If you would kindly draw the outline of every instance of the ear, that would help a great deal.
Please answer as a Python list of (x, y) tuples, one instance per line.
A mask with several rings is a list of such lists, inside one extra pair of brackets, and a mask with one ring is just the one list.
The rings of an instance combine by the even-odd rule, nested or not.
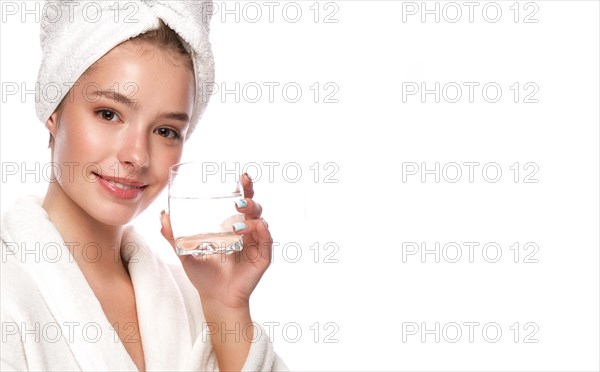
[(56, 110), (47, 120), (46, 122), (46, 126), (50, 133), (51, 138), (54, 138), (57, 130), (58, 128), (58, 121), (59, 117), (58, 110)]

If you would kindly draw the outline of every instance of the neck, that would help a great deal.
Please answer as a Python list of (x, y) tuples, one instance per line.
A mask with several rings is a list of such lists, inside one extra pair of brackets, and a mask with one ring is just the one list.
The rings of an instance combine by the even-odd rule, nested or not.
[(105, 278), (114, 278), (114, 273), (121, 274), (126, 273), (126, 267), (121, 259), (120, 250), (123, 226), (113, 226), (102, 223), (91, 216), (67, 195), (57, 182), (50, 182), (42, 207), (48, 212), (49, 218), (56, 227), (80, 268), (88, 278), (98, 276)]

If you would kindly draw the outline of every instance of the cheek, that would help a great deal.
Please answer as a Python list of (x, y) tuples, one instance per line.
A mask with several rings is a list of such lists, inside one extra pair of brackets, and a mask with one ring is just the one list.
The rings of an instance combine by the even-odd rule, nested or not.
[(166, 186), (168, 182), (169, 173), (169, 169), (171, 166), (180, 162), (183, 148), (183, 145), (170, 147), (165, 148), (165, 147), (159, 145), (156, 150), (151, 155), (151, 166), (156, 181), (162, 188)]
[(67, 161), (75, 162), (83, 167), (85, 162), (92, 162), (97, 159), (98, 154), (104, 152), (111, 142), (109, 138), (104, 134), (95, 130), (94, 126), (86, 122), (86, 118), (81, 115), (77, 115), (67, 114), (60, 122), (56, 137), (55, 146), (54, 150), (56, 161), (63, 163)]

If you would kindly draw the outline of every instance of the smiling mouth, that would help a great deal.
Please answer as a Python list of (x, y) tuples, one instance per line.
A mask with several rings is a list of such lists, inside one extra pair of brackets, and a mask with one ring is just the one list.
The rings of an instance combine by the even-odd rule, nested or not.
[(138, 182), (133, 182), (129, 181), (127, 184), (119, 182), (112, 178), (104, 177), (96, 173), (92, 173), (97, 177), (102, 179), (108, 183), (109, 183), (122, 190), (133, 190), (135, 189), (139, 190), (143, 189), (148, 186), (147, 185), (141, 184)]
[(131, 186), (122, 184), (114, 181), (109, 180), (105, 180), (108, 182), (123, 190), (140, 189), (144, 188), (146, 186)]

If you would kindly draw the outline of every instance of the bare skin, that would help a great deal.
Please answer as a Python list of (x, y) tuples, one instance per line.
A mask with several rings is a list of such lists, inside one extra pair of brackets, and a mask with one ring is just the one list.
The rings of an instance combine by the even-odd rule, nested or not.
[[(119, 250), (115, 250), (120, 244), (106, 240), (88, 240), (88, 242), (97, 242), (102, 248), (102, 252), (99, 261), (91, 262), (80, 248), (86, 244), (70, 245), (72, 254), (88, 283), (99, 301), (108, 320), (119, 337), (123, 345), (137, 367), (139, 371), (145, 371), (143, 348), (139, 331), (134, 291), (130, 276), (119, 255)], [(80, 223), (70, 228), (74, 221), (86, 221), (84, 214), (76, 208), (60, 208), (72, 204), (64, 201), (65, 195), (60, 188), (50, 186), (44, 202), (44, 208), (49, 212), (49, 217), (54, 223), (65, 241), (72, 242), (77, 241), (79, 234), (69, 232), (87, 232), (88, 239), (92, 239), (91, 228), (98, 228), (94, 223), (86, 226)], [(115, 231), (106, 225), (105, 231), (109, 233)], [(62, 218), (63, 214), (75, 218)], [(99, 234), (93, 239), (100, 238)]]
[[(237, 206), (238, 211), (245, 214), (246, 230), (236, 232), (243, 235), (244, 246), (242, 251), (225, 257), (211, 256), (200, 258), (189, 256), (180, 257), (186, 273), (200, 294), (204, 313), (207, 323), (215, 326), (211, 338), (221, 370), (240, 370), (245, 361), (254, 336), (249, 304), (249, 297), (270, 264), (272, 240), (267, 223), (261, 219), (262, 207), (252, 199), (254, 195), (253, 185), (248, 175), (243, 175), (242, 182), (248, 206), (240, 210)], [(164, 213), (162, 217), (162, 233), (175, 250), (175, 245), (168, 214)], [(240, 335), (236, 343), (233, 336), (225, 330), (235, 329), (235, 324), (239, 325)]]
[[(143, 346), (139, 332), (134, 290), (128, 271), (119, 253), (124, 226), (149, 206), (167, 184), (169, 167), (180, 161), (192, 111), (195, 91), (193, 74), (189, 67), (175, 57), (148, 44), (126, 42), (104, 56), (78, 80), (66, 103), (49, 118), (47, 126), (52, 136), (51, 147), (52, 161), (59, 165), (62, 175), (70, 174), (74, 177), (60, 177), (50, 183), (43, 206), (65, 241), (79, 243), (72, 247), (72, 254), (101, 305), (108, 320), (115, 328), (125, 348), (140, 372), (145, 370)], [(221, 337), (220, 331), (234, 328), (237, 322), (242, 330), (252, 323), (248, 299), (270, 263), (272, 240), (267, 224), (261, 219), (262, 207), (253, 200), (254, 193), (251, 181), (246, 175), (242, 180), (248, 206), (238, 211), (245, 214), (247, 230), (237, 232), (244, 235), (244, 253), (228, 256), (226, 262), (216, 259), (202, 260), (187, 256), (181, 261), (191, 283), (195, 286), (202, 302), (205, 320), (209, 324), (227, 325), (211, 336), (220, 370), (241, 370), (249, 352), (252, 335), (250, 331), (240, 337)], [(102, 186), (112, 177), (117, 177), (116, 182), (135, 181), (142, 191), (126, 199)], [(93, 262), (86, 259), (81, 249), (89, 242), (95, 243), (102, 251), (101, 259)], [(173, 245), (172, 234), (167, 213), (163, 214), (161, 234)], [(137, 89), (133, 97), (125, 87), (133, 82)], [(121, 96), (114, 95), (114, 87), (121, 87)]]
[[(83, 76), (60, 111), (53, 114), (46, 124), (53, 137), (51, 148), (53, 161), (61, 165), (61, 178), (49, 184), (43, 206), (65, 241), (79, 243), (71, 246), (73, 256), (130, 356), (140, 371), (145, 370), (143, 347), (139, 333), (134, 291), (130, 276), (119, 254), (123, 226), (148, 206), (166, 185), (168, 167), (180, 160), (184, 139), (174, 139), (174, 130), (183, 136), (188, 125), (186, 121), (169, 118), (165, 115), (171, 112), (180, 112), (190, 116), (193, 102), (193, 75), (183, 65), (177, 66), (158, 53), (140, 53), (137, 47), (124, 45), (113, 50), (99, 61), (88, 73)], [(100, 186), (99, 178), (116, 176), (130, 180), (137, 180), (146, 185), (141, 195), (131, 199), (122, 199), (112, 195)], [(126, 104), (112, 96), (99, 94), (83, 87), (101, 87), (103, 91), (110, 91), (109, 87), (123, 86), (132, 79), (138, 86), (148, 88), (137, 92), (138, 105)], [(99, 260), (88, 261), (82, 251), (88, 243), (95, 243), (102, 252)], [(150, 94), (160, 89), (169, 89), (170, 96)], [(141, 105), (157, 109), (141, 109)]]

